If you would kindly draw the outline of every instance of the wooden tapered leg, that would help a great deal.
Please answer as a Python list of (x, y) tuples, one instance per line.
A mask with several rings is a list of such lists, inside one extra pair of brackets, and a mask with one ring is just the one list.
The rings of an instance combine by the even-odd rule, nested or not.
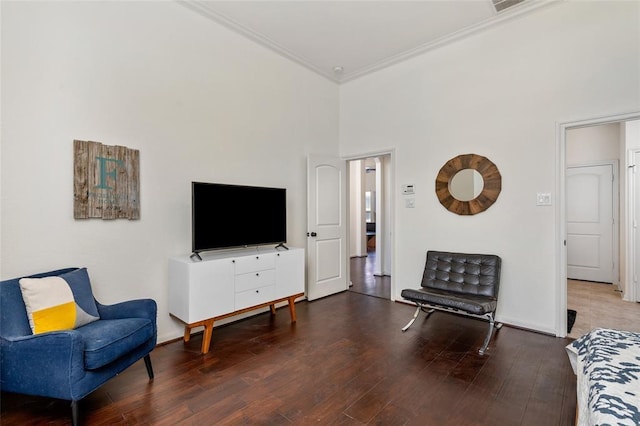
[(204, 329), (202, 346), (201, 350), (202, 354), (205, 354), (209, 352), (213, 328), (214, 322), (213, 318), (208, 320), (204, 321)]
[(296, 322), (297, 320), (296, 315), (295, 304), (295, 300), (297, 296), (290, 296), (292, 297), (288, 297), (288, 304), (291, 318), (291, 322)]
[(191, 323), (185, 324), (184, 337), (184, 343), (189, 342), (191, 335), (191, 330), (196, 327), (204, 327), (203, 338), (201, 349), (202, 354), (208, 353), (210, 347), (214, 323), (215, 320), (220, 320), (224, 319), (247, 312), (269, 306), (272, 314), (276, 314), (276, 304), (281, 302), (288, 301), (291, 318), (291, 322), (296, 322), (295, 300), (300, 297), (304, 296), (304, 293), (300, 293), (287, 297), (285, 297), (245, 308), (236, 311), (223, 314), (212, 318)]

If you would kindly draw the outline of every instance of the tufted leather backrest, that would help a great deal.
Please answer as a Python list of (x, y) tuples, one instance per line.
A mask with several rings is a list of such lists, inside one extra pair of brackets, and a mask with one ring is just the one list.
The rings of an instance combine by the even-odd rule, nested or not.
[(454, 253), (450, 252), (428, 251), (426, 263), (421, 286), (427, 288), (440, 289), (463, 294), (481, 295), (497, 299), (499, 287), (501, 266), (501, 257), (494, 255)]

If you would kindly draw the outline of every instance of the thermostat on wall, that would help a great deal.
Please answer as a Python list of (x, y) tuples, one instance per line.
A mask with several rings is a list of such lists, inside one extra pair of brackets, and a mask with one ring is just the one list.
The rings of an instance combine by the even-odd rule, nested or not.
[(402, 187), (402, 191), (403, 195), (407, 195), (414, 194), (414, 185), (412, 184), (403, 184)]

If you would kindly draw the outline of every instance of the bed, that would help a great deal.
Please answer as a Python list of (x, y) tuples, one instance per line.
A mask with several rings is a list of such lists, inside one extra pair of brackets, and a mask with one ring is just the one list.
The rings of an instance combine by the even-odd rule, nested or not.
[(566, 347), (573, 370), (577, 377), (577, 425), (640, 425), (640, 333), (597, 328), (577, 339)]

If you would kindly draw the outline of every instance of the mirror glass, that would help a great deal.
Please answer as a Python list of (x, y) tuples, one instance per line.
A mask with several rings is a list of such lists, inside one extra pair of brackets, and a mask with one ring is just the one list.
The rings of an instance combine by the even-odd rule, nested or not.
[(481, 174), (477, 170), (468, 168), (459, 171), (452, 177), (449, 183), (449, 191), (454, 198), (460, 201), (469, 201), (474, 199), (480, 195), (484, 187), (484, 182)]

